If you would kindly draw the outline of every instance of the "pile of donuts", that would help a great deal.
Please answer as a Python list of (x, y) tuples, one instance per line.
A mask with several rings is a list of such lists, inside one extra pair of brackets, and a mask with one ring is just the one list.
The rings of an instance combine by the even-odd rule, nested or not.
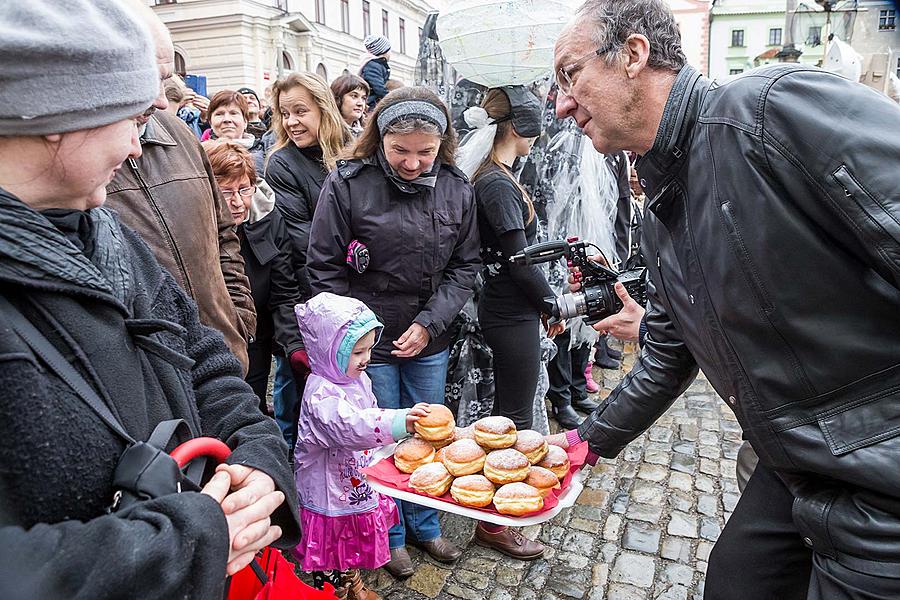
[(452, 412), (443, 405), (431, 405), (429, 414), (415, 422), (416, 435), (399, 443), (394, 452), (394, 464), (399, 471), (410, 474), (408, 486), (419, 493), (440, 498), (449, 491), (453, 499), (462, 506), (484, 508), (493, 503), (496, 511), (504, 515), (521, 516), (541, 510), (546, 496), (560, 487), (560, 482), (569, 471), (570, 463), (566, 451), (560, 447), (548, 445), (540, 433), (530, 430), (517, 431), (513, 421), (505, 417), (495, 416), (484, 418), (465, 428), (456, 427)]

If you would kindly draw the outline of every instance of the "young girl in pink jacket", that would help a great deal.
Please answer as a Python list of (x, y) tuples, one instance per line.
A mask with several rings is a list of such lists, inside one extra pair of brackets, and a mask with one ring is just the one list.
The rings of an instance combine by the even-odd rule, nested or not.
[(300, 507), (302, 539), (294, 552), (304, 570), (317, 572), (317, 580), (333, 583), (343, 597), (373, 600), (379, 597), (362, 585), (359, 569), (375, 569), (389, 562), (388, 529), (399, 521), (396, 506), (390, 498), (380, 495), (370, 487), (361, 471), (371, 460), (371, 449), (393, 443), (409, 436), (416, 420), (428, 413), (428, 404), (419, 404), (410, 409), (379, 409), (365, 370), (383, 325), (365, 304), (355, 299), (322, 292), (306, 303), (294, 307), (310, 363), (311, 373), (306, 384), (299, 417), (294, 469)]

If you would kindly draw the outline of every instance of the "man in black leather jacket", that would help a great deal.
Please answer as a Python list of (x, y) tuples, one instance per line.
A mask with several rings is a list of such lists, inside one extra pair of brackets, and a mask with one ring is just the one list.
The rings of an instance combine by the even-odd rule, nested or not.
[(900, 598), (900, 170), (900, 106), (875, 91), (813, 67), (777, 64), (713, 84), (684, 62), (677, 25), (662, 0), (588, 0), (556, 44), (555, 66), (561, 91), (556, 114), (574, 118), (602, 153), (628, 148), (642, 155), (636, 166), (646, 193), (643, 248), (650, 272), (646, 342), (635, 368), (584, 425), (566, 435), (568, 443), (587, 440), (593, 453), (612, 458), (651, 425), (689, 385), (700, 367), (735, 413), (761, 461), (711, 555), (705, 587), (707, 598)]

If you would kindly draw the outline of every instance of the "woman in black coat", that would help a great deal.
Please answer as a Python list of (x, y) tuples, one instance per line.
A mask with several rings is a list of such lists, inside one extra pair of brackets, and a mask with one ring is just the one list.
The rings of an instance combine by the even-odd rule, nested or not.
[[(273, 120), (272, 125), (276, 142), (267, 161), (265, 179), (275, 193), (275, 205), (283, 218), (291, 241), (294, 274), (299, 286), (301, 303), (311, 298), (306, 271), (306, 260), (310, 226), (324, 179), (329, 171), (334, 168), (337, 157), (351, 138), (350, 130), (344, 122), (329, 87), (319, 76), (308, 73), (293, 73), (277, 81), (272, 87)], [(275, 415), (288, 443), (293, 447), (303, 383), (309, 371), (308, 359), (304, 349), (293, 353), (288, 361), (276, 356), (276, 373), (273, 388)]]
[[(165, 107), (152, 39), (145, 29), (114, 0), (74, 0), (66, 5), (66, 19), (50, 19), (59, 10), (54, 2), (36, 0), (0, 10), (0, 56), (17, 56), (17, 67), (4, 65), (5, 73), (29, 73), (5, 82), (3, 93), (14, 93), (29, 118), (6, 111), (0, 118), (0, 362), (0, 457), (0, 598), (222, 598), (227, 576), (250, 563), (257, 550), (276, 541), (288, 548), (300, 539), (294, 487), (284, 444), (274, 424), (258, 411), (255, 395), (241, 377), (241, 367), (219, 333), (201, 324), (196, 305), (159, 264), (145, 243), (104, 206), (105, 187), (124, 160), (140, 155), (139, 130), (150, 106)], [(146, 441), (159, 423), (178, 418), (186, 424), (157, 449), (166, 452), (190, 437), (211, 436), (226, 442), (233, 454), (201, 491), (162, 494), (114, 511), (128, 482), (113, 482), (116, 468), (130, 440)], [(99, 71), (112, 78), (115, 88), (98, 95), (94, 85), (78, 86)], [(175, 462), (159, 454), (161, 463), (175, 469)], [(67, 72), (67, 85), (53, 74)]]
[(289, 356), (303, 347), (293, 308), (300, 302), (300, 294), (293, 272), (290, 240), (282, 216), (274, 207), (274, 199), (264, 181), (257, 178), (254, 168), (254, 157), (242, 146), (232, 141), (208, 141), (203, 143), (219, 187), (231, 210), (241, 247), (240, 251), (244, 261), (244, 270), (249, 280), (257, 315), (256, 335), (248, 346), (249, 368), (246, 379), (258, 396), (262, 412), (267, 412), (267, 389), (273, 354), (280, 357)]
[[(464, 174), (454, 167), (455, 136), (446, 107), (426, 88), (409, 87), (393, 91), (377, 106), (347, 160), (341, 160), (325, 182), (313, 220), (307, 269), (313, 294), (325, 291), (360, 299), (374, 311), (384, 325), (381, 341), (375, 346), (367, 372), (381, 408), (408, 408), (419, 402), (443, 403), (451, 331), (449, 326), (471, 294), (480, 262), (474, 193)], [(412, 575), (412, 566), (405, 548), (407, 536), (440, 561), (453, 561), (461, 552), (441, 535), (436, 510), (398, 501), (402, 522), (390, 530), (391, 559), (386, 568), (397, 577)], [(367, 247), (368, 261), (362, 259), (361, 247)]]

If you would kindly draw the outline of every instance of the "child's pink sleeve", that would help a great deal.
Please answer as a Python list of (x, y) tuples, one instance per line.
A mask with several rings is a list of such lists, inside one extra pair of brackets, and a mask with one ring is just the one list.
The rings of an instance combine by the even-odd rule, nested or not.
[(360, 450), (384, 446), (407, 436), (405, 426), (406, 416), (410, 409), (402, 409), (360, 408), (347, 400), (342, 393), (332, 388), (321, 388), (310, 394), (305, 395), (298, 424), (298, 441), (318, 446)]

